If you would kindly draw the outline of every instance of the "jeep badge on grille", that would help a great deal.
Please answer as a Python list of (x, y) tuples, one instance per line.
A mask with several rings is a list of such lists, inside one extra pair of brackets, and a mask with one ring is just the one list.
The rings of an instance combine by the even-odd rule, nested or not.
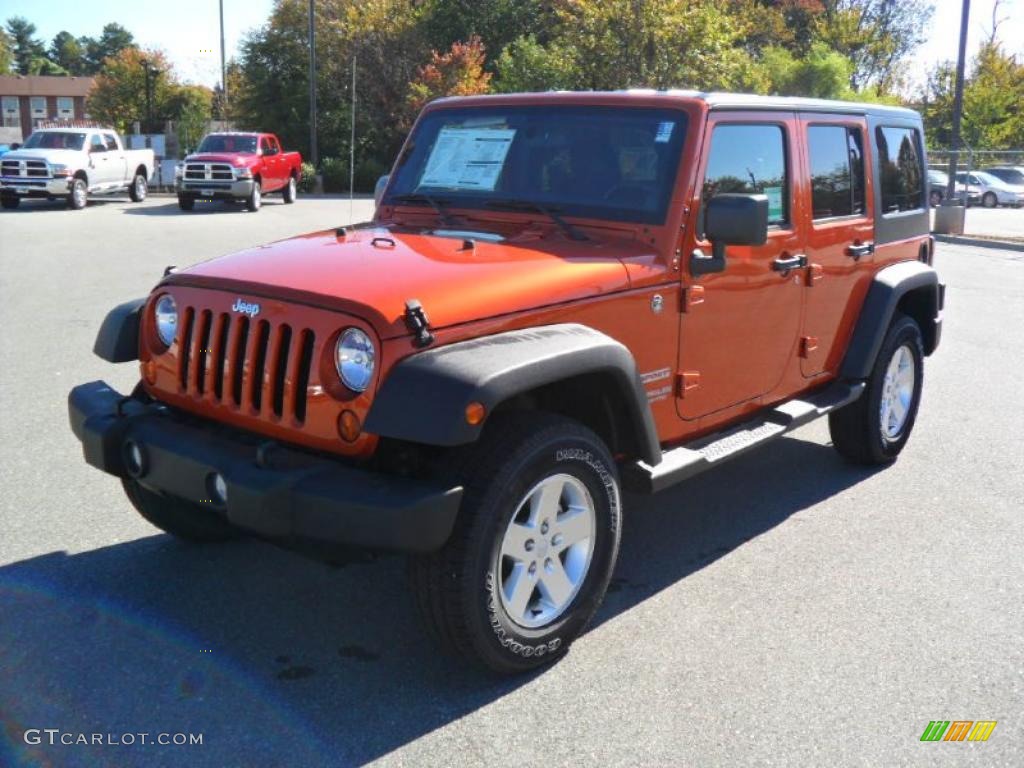
[(251, 318), (255, 317), (260, 311), (260, 305), (257, 303), (249, 303), (238, 297), (232, 307), (232, 311), (247, 315)]

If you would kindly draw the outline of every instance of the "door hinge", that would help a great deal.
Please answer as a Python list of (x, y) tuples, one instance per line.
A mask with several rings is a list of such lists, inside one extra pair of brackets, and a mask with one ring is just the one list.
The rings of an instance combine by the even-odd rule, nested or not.
[(699, 371), (686, 371), (677, 374), (677, 395), (681, 398), (685, 397), (687, 392), (695, 389), (699, 387), (700, 375)]
[(805, 358), (809, 358), (814, 351), (817, 350), (819, 341), (818, 337), (808, 336), (802, 336), (800, 342), (800, 357)]
[(704, 287), (699, 285), (693, 285), (683, 288), (683, 300), (681, 304), (683, 312), (689, 312), (691, 307), (704, 303)]
[(810, 287), (819, 281), (824, 278), (824, 270), (821, 264), (811, 264), (808, 266), (807, 273), (807, 286)]

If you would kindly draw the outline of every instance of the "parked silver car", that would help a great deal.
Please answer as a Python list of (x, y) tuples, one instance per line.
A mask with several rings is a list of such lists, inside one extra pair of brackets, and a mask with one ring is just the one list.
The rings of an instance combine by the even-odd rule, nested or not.
[(998, 166), (984, 169), (988, 173), (1011, 185), (1019, 185), (1024, 186), (1024, 166)]
[(956, 182), (978, 187), (981, 192), (981, 203), (984, 207), (993, 208), (999, 205), (1018, 207), (1024, 206), (1024, 186), (1009, 184), (996, 176), (984, 171), (975, 171), (970, 173), (962, 172), (956, 174)]

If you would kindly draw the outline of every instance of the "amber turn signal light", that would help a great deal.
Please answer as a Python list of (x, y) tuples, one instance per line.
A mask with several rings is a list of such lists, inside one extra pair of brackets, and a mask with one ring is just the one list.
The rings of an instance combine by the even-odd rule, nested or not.
[(340, 413), (338, 420), (338, 430), (339, 434), (343, 440), (350, 443), (355, 441), (359, 437), (361, 430), (361, 425), (358, 417), (353, 411), (345, 409)]
[(486, 412), (485, 406), (481, 403), (477, 402), (472, 402), (465, 408), (465, 417), (467, 424), (475, 426), (481, 424), (485, 418)]

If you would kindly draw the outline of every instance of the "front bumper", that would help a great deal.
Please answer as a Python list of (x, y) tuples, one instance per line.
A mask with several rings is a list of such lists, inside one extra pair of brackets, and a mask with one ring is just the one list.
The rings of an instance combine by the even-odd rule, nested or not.
[(0, 177), (0, 193), (13, 194), (22, 197), (50, 197), (67, 195), (69, 189), (70, 179), (65, 177), (53, 178), (27, 177)]
[[(205, 422), (194, 421), (161, 404), (119, 394), (101, 381), (76, 386), (69, 395), (69, 415), (72, 430), (82, 443), (86, 462), (118, 477), (133, 477), (146, 488), (197, 503), (197, 515), (210, 508), (212, 477), (218, 472), (226, 482), (227, 502), (212, 509), (239, 528), (284, 543), (316, 542), (404, 552), (428, 552), (440, 549), (451, 533), (462, 495), (461, 486), (424, 482), (358, 468)], [(129, 471), (125, 446), (130, 441), (140, 448), (143, 460), (137, 471)]]
[(219, 199), (239, 199), (246, 198), (251, 194), (253, 187), (253, 179), (237, 179), (233, 181), (213, 181), (185, 179), (177, 179), (175, 186), (178, 195), (186, 195), (202, 200)]

